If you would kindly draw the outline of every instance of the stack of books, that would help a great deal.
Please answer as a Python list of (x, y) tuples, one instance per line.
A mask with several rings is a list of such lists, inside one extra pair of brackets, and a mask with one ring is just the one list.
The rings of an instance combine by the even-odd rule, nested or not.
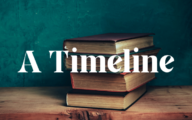
[[(71, 73), (71, 81), (73, 90), (67, 94), (66, 101), (68, 106), (89, 107), (94, 108), (117, 109), (125, 110), (141, 97), (146, 91), (146, 83), (154, 79), (155, 79), (155, 73), (140, 73), (124, 72), (124, 49), (130, 49), (130, 54), (129, 61), (130, 63), (129, 68), (132, 72), (134, 69), (133, 55), (139, 55), (139, 60), (137, 64), (139, 65), (139, 70), (142, 71), (142, 65), (143, 63), (141, 55), (145, 55), (149, 56), (151, 55), (155, 55), (159, 52), (160, 48), (154, 47), (153, 40), (153, 34), (149, 33), (107, 33), (109, 34), (104, 34), (85, 37), (76, 38), (72, 39), (68, 39), (64, 41), (64, 47), (69, 51), (69, 57), (64, 59), (67, 71), (72, 69), (72, 58), (70, 55), (77, 55), (77, 64), (78, 73)], [(87, 71), (91, 71), (91, 59), (87, 57), (87, 61), (83, 61), (81, 58), (82, 55), (90, 56), (94, 56), (96, 57), (100, 55), (105, 57), (105, 63), (100, 66), (101, 61), (97, 57), (96, 61), (96, 65), (95, 65), (97, 73), (93, 73), (89, 72), (85, 73), (81, 73), (82, 67), (82, 63), (86, 62)], [(117, 63), (113, 66), (115, 69), (119, 69), (119, 71), (115, 73), (111, 72), (108, 66), (108, 59), (113, 55), (117, 55), (121, 57), (122, 61)], [(151, 64), (152, 60), (148, 58), (148, 66), (149, 72), (152, 68)], [(99, 73), (101, 67), (105, 67), (106, 73)], [(133, 52), (136, 46), (139, 50), (138, 52)], [(73, 52), (72, 49), (75, 47), (78, 51)]]

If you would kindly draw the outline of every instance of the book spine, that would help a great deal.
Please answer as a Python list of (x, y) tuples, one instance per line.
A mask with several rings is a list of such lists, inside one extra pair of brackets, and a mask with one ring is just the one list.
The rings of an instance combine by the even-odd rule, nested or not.
[(70, 73), (71, 80), (72, 88), (75, 89), (73, 75), (72, 77), (72, 73)]

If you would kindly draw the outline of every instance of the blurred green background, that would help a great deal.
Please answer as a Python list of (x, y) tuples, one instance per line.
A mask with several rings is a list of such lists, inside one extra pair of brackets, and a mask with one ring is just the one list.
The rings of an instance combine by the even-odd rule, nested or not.
[[(59, 86), (70, 85), (70, 78), (68, 70), (63, 73), (54, 73), (56, 66), (55, 53), (50, 60), (49, 55), (49, 50), (62, 50), (62, 44), (64, 39), (112, 32), (133, 33), (155, 33), (154, 39), (154, 43), (157, 47), (161, 47), (162, 49), (158, 55), (158, 59), (165, 55), (172, 55), (176, 61), (169, 66), (174, 68), (171, 73), (163, 73), (159, 67), (159, 72), (156, 80), (150, 82), (148, 85), (192, 85), (192, 6), (192, 0), (0, 0), (0, 56), (1, 54), (0, 63), (0, 87), (32, 86)], [(26, 50), (34, 50), (34, 55), (38, 65), (42, 73), (32, 73), (31, 67), (27, 67), (28, 73), (23, 74), (17, 73), (21, 67)]]

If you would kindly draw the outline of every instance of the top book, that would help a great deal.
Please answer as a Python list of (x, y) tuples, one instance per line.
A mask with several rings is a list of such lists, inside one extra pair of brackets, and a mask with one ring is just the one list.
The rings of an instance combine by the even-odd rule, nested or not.
[(70, 52), (74, 52), (72, 50), (72, 48), (76, 47), (77, 48), (77, 52), (75, 53), (92, 54), (123, 54), (124, 52), (123, 48), (124, 49), (128, 49), (131, 51), (133, 51), (135, 47), (139, 48), (140, 49), (151, 47), (153, 46), (153, 36), (149, 36), (152, 35), (154, 35), (154, 33), (108, 33), (106, 34), (94, 35), (92, 36), (82, 37), (70, 39), (66, 39), (64, 42), (64, 49), (66, 49)]

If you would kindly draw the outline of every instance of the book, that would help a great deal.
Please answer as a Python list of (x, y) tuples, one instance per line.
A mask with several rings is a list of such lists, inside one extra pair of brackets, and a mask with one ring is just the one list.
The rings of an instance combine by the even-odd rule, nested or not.
[[(129, 68), (132, 69), (133, 69), (133, 56), (131, 55), (139, 55), (139, 65), (142, 66), (142, 61), (143, 63), (141, 55), (149, 55), (147, 56), (153, 55), (157, 55), (160, 50), (161, 49), (156, 47), (152, 47), (150, 48), (141, 50), (138, 52), (137, 53), (133, 52), (130, 53), (130, 64)], [(71, 53), (72, 54), (69, 54), (69, 57), (64, 59), (65, 67), (67, 70), (71, 70), (72, 68), (72, 59), (70, 55), (71, 55), (75, 55)], [(121, 67), (120, 71), (117, 73), (122, 73), (124, 70), (124, 54), (120, 54), (122, 55), (118, 55), (122, 58), (122, 61), (114, 65), (114, 69), (115, 68), (117, 69)], [(81, 59), (80, 55), (85, 55), (89, 56), (86, 54), (74, 54), (76, 55), (77, 55), (77, 69), (80, 70), (81, 70)], [(110, 71), (108, 68), (107, 62), (109, 58), (112, 55), (105, 55), (103, 56), (107, 59), (105, 59), (105, 69), (107, 72), (111, 72)], [(90, 71), (91, 67), (91, 59), (89, 58), (87, 58), (87, 71)], [(96, 61), (96, 70), (99, 71), (100, 71), (100, 61), (98, 58)], [(152, 62), (151, 61), (151, 59), (148, 59), (148, 63)], [(117, 59), (113, 60), (116, 61), (116, 60)], [(98, 55), (93, 55), (96, 56)]]
[[(71, 82), (73, 90), (74, 89), (88, 90), (99, 91), (118, 92), (128, 92), (132, 91), (141, 86), (154, 79), (155, 79), (155, 73), (129, 73), (121, 74), (103, 73), (70, 73), (71, 77)], [(148, 69), (149, 67), (149, 71), (151, 71), (153, 65), (149, 64)], [(140, 69), (141, 72), (142, 68), (142, 66)]]
[(66, 100), (67, 106), (86, 107), (97, 108), (114, 109), (124, 110), (128, 108), (130, 106), (142, 96), (146, 91), (146, 85), (144, 85), (140, 87), (131, 92), (111, 92), (95, 91), (77, 90), (73, 90), (66, 95)]
[(65, 40), (63, 46), (65, 50), (66, 48), (69, 52), (73, 52), (71, 48), (75, 47), (77, 48), (77, 52), (76, 53), (96, 54), (121, 54), (124, 52), (123, 49), (129, 49), (131, 52), (136, 47), (140, 49), (141, 49), (153, 46), (153, 36), (150, 35), (155, 35), (152, 33), (106, 33), (108, 34), (103, 34), (90, 36), (84, 37), (75, 38), (71, 39), (67, 39)]

